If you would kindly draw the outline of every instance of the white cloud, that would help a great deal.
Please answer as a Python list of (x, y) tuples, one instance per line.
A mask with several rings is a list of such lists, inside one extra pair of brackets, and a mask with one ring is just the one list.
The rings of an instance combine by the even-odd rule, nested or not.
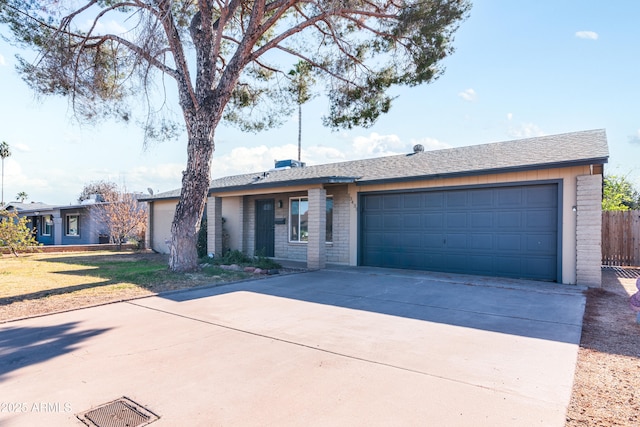
[(18, 151), (23, 152), (30, 152), (32, 151), (30, 147), (26, 144), (22, 143), (17, 143), (15, 144), (14, 144), (10, 147), (14, 148)]
[(526, 138), (542, 136), (546, 134), (536, 125), (532, 123), (520, 123), (519, 125), (508, 128), (508, 136), (515, 138)]
[(476, 100), (477, 95), (474, 89), (470, 88), (462, 92), (458, 93), (458, 97), (459, 96), (463, 99), (471, 102)]
[(420, 139), (411, 141), (411, 145), (413, 146), (417, 144), (422, 144), (426, 151), (444, 149), (451, 148), (452, 146), (448, 144), (433, 138), (426, 137)]
[(337, 148), (332, 147), (320, 146), (311, 146), (308, 150), (304, 150), (306, 154), (310, 157), (316, 159), (324, 159), (324, 161), (320, 161), (317, 163), (326, 163), (344, 161), (345, 159), (345, 153)]
[(593, 31), (576, 31), (575, 36), (582, 39), (593, 40), (597, 40), (599, 37), (598, 33), (597, 33)]
[(511, 113), (507, 113), (506, 118), (507, 116), (507, 120), (511, 121), (513, 117), (513, 114)]
[(387, 156), (409, 152), (407, 150), (409, 143), (403, 143), (397, 135), (380, 135), (376, 133), (372, 133), (368, 136), (358, 136), (354, 138), (351, 148), (351, 158), (365, 158)]
[(51, 184), (47, 179), (36, 177), (24, 172), (18, 161), (10, 157), (5, 159), (4, 182), (4, 201), (6, 202), (15, 200), (16, 193), (24, 191), (30, 196), (28, 200), (37, 201), (33, 197), (35, 193), (40, 194), (52, 191)]
[(640, 144), (640, 129), (638, 129), (634, 135), (630, 135), (628, 138), (628, 142), (634, 144)]
[(255, 172), (264, 171), (274, 168), (274, 160), (292, 159), (297, 158), (297, 145), (291, 144), (287, 144), (282, 146), (270, 147), (263, 145), (255, 147), (237, 147), (232, 149), (230, 153), (223, 155), (214, 155), (212, 163), (212, 174), (213, 178), (217, 178), (232, 175)]
[[(433, 138), (412, 139), (408, 142), (402, 141), (398, 135), (381, 135), (377, 133), (353, 137), (350, 141), (344, 141), (344, 146), (339, 148), (320, 145), (305, 147), (303, 141), (302, 160), (309, 166), (314, 165), (410, 153), (414, 144), (422, 144), (426, 150), (449, 148), (449, 145)], [(297, 144), (286, 144), (281, 146), (269, 147), (263, 145), (252, 147), (236, 147), (227, 154), (221, 155), (215, 153), (212, 163), (212, 178), (218, 178), (226, 176), (271, 170), (274, 166), (274, 160), (297, 159)]]
[[(118, 22), (114, 20), (104, 22), (99, 20), (93, 31), (97, 34), (112, 34), (121, 35), (127, 32), (128, 30)], [(93, 25), (93, 20), (87, 20), (82, 26), (84, 31), (88, 31)]]
[(4, 66), (6, 65), (6, 61), (3, 55), (1, 53), (0, 56), (0, 66)]

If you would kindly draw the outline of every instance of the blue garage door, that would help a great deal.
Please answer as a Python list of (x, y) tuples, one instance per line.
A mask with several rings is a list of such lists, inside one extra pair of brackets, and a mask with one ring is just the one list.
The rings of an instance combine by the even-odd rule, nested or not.
[(558, 186), (554, 184), (513, 186), (436, 191), (372, 194), (362, 195), (360, 265), (412, 269), (554, 281), (558, 280)]

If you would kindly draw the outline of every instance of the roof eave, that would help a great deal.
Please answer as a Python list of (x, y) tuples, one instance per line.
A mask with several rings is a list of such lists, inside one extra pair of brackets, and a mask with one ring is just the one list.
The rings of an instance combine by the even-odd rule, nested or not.
[(480, 175), (530, 171), (535, 170), (576, 166), (582, 166), (596, 164), (604, 164), (608, 162), (608, 156), (602, 157), (572, 161), (559, 162), (519, 166), (498, 168), (489, 168), (470, 171), (463, 171), (401, 177), (385, 178), (370, 180), (357, 181), (355, 185), (360, 186), (374, 185), (386, 183), (397, 183), (440, 178), (467, 177)]
[(307, 178), (281, 181), (271, 182), (259, 182), (247, 184), (223, 187), (211, 187), (208, 192), (208, 195), (215, 193), (237, 192), (237, 191), (258, 189), (263, 188), (278, 188), (301, 185), (328, 184), (347, 184), (357, 182), (358, 177), (342, 177), (334, 176), (332, 177), (327, 177)]

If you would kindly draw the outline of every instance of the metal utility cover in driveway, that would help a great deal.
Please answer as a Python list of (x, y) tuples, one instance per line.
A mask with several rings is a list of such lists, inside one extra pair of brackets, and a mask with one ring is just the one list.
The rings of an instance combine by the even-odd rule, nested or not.
[(361, 224), (361, 264), (368, 266), (400, 268), (554, 281), (558, 281), (558, 220), (559, 216), (558, 185), (554, 184), (519, 185), (426, 191), (379, 193), (362, 195), (363, 210)]
[(159, 417), (140, 405), (128, 398), (124, 397), (77, 415), (77, 418), (88, 426), (101, 427), (142, 427), (156, 421)]

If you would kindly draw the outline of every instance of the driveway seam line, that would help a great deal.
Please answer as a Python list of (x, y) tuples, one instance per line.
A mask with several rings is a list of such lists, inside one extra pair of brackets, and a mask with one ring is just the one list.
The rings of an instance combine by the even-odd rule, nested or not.
[(449, 307), (417, 303), (398, 300), (388, 298), (386, 299), (380, 298), (373, 296), (352, 295), (341, 293), (326, 291), (319, 291), (317, 292), (329, 295), (345, 296), (350, 298), (363, 300), (368, 299), (376, 301), (390, 301), (395, 303), (428, 308), (433, 308), (443, 310), (457, 311), (457, 312), (482, 315), (508, 319), (514, 319), (544, 323), (552, 325), (560, 325), (582, 327), (582, 325), (574, 323), (553, 321), (541, 319), (537, 319), (510, 315), (504, 315), (481, 311), (475, 311)]
[(502, 394), (521, 397), (546, 403), (554, 403), (543, 400), (536, 399), (530, 396), (523, 395), (506, 390), (502, 390), (490, 387), (454, 379), (417, 370), (355, 356), (305, 344), (242, 329), (231, 326), (197, 318), (166, 310), (138, 304), (132, 301), (125, 301), (125, 303), (141, 308), (201, 323), (245, 334), (276, 341), (325, 353), (353, 360), (377, 365), (400, 370), (446, 381), (469, 386)]

